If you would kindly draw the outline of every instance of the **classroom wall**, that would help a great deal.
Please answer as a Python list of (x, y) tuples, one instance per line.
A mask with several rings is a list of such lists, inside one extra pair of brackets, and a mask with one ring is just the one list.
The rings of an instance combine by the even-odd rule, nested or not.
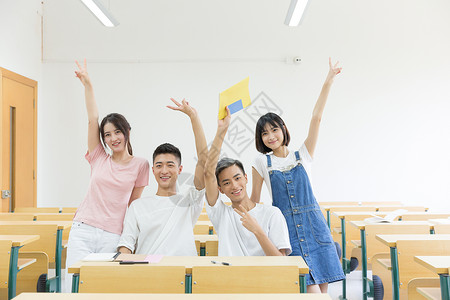
[[(165, 108), (171, 96), (180, 99), (185, 97), (199, 110), (209, 143), (214, 138), (219, 92), (250, 75), (250, 91), (254, 106), (233, 116), (234, 130), (240, 135), (229, 135), (224, 151), (229, 156), (242, 159), (249, 174), (248, 188), (250, 193), (251, 162), (256, 153), (252, 139), (255, 121), (251, 113), (269, 103), (285, 120), (292, 136), (292, 149), (299, 147), (306, 137), (311, 113), (327, 71), (328, 55), (340, 60), (344, 69), (335, 82), (324, 114), (313, 167), (313, 183), (318, 201), (346, 200), (351, 201), (399, 200), (412, 205), (427, 205), (436, 210), (449, 209), (450, 153), (449, 131), (450, 93), (447, 87), (449, 82), (450, 52), (450, 4), (443, 0), (430, 2), (420, 1), (379, 1), (372, 3), (357, 1), (311, 1), (302, 26), (295, 28), (284, 27), (283, 22), (289, 1), (181, 1), (105, 1), (122, 25), (113, 29), (102, 27), (79, 2), (49, 0), (44, 3), (44, 62), (42, 66), (42, 96), (39, 105), (39, 135), (38, 206), (76, 206), (83, 200), (89, 180), (89, 166), (83, 157), (86, 151), (87, 125), (82, 86), (74, 76), (74, 59), (87, 58), (101, 116), (111, 112), (122, 112), (132, 124), (132, 142), (136, 155), (150, 159), (153, 149), (162, 142), (171, 142), (180, 147), (183, 154), (184, 172), (179, 185), (184, 186), (195, 166), (195, 150), (188, 118)], [(298, 65), (285, 62), (295, 56), (300, 56), (303, 62)], [(143, 194), (154, 193), (156, 187), (151, 176), (151, 183)]]
[(6, 0), (0, 0), (0, 66), (7, 69), (40, 82), (42, 72), (41, 51), (41, 25), (42, 5), (40, 0), (16, 0), (12, 1)]

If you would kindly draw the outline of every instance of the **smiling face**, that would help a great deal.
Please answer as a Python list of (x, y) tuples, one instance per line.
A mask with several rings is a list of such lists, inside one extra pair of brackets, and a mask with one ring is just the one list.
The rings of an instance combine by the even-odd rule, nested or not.
[(261, 133), (261, 137), (264, 144), (267, 147), (273, 151), (283, 145), (284, 145), (284, 136), (283, 132), (280, 127), (269, 124), (271, 123), (266, 123), (262, 132)]
[(106, 123), (103, 128), (104, 134), (103, 136), (105, 144), (114, 152), (121, 152), (125, 150), (127, 145), (127, 142), (123, 132), (111, 123)]
[(232, 201), (241, 201), (247, 197), (246, 187), (247, 181), (248, 183), (247, 177), (237, 165), (231, 165), (221, 171), (218, 175), (218, 183), (220, 192), (224, 194)]
[(155, 156), (154, 162), (152, 168), (153, 173), (158, 184), (158, 189), (171, 190), (176, 188), (176, 183), (178, 176), (182, 171), (182, 167), (180, 164), (179, 159), (173, 154), (167, 153), (163, 153)]

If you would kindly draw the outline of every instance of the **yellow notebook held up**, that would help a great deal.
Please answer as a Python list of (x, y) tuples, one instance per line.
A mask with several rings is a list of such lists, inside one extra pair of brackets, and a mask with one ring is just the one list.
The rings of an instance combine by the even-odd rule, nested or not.
[(218, 118), (219, 120), (224, 118), (227, 116), (226, 107), (230, 108), (230, 113), (232, 114), (243, 109), (251, 104), (251, 101), (249, 93), (249, 76), (247, 78), (226, 90), (220, 93), (219, 100), (219, 111)]

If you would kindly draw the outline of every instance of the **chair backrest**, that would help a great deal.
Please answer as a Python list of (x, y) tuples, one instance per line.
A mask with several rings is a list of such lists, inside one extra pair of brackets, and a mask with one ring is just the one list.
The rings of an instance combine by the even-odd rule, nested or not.
[(406, 289), (409, 281), (414, 278), (423, 277), (438, 277), (438, 275), (413, 260), (415, 256), (449, 255), (450, 251), (450, 240), (421, 240), (417, 241), (413, 240), (397, 240), (398, 260), (399, 268), (400, 288)]
[(14, 210), (14, 212), (25, 213), (58, 213), (60, 212), (60, 208), (54, 207), (16, 207)]
[(16, 288), (16, 294), (18, 295), (24, 292), (36, 292), (36, 285), (41, 274), (48, 274), (49, 265), (47, 253), (43, 252), (27, 252), (19, 251), (19, 258), (36, 259), (36, 262), (28, 266), (20, 271), (17, 276), (17, 282), (19, 283)]
[[(360, 213), (362, 214), (352, 215), (347, 215), (345, 219), (346, 225), (346, 252), (349, 257), (351, 252), (351, 250), (356, 247), (352, 242), (352, 240), (360, 240), (360, 230), (356, 227), (350, 224), (351, 221), (362, 221), (367, 218), (373, 217), (373, 215), (369, 213)], [(341, 244), (341, 240), (340, 239), (339, 244)]]
[(373, 224), (369, 225), (366, 225), (365, 229), (366, 233), (366, 239), (368, 263), (372, 263), (372, 258), (375, 254), (380, 253), (389, 253), (389, 247), (388, 247), (380, 241), (376, 239), (376, 235), (383, 234), (430, 234), (430, 226), (425, 224), (421, 225), (413, 225), (391, 224)]
[(243, 293), (299, 293), (300, 289), (299, 280), (299, 269), (295, 266), (228, 266), (216, 265), (214, 266), (194, 266), (192, 269), (192, 293), (209, 293), (220, 294)]
[(205, 248), (206, 256), (218, 256), (218, 241), (206, 241), (205, 244)]
[(450, 234), (450, 224), (438, 224), (434, 225), (434, 230), (435, 234)]
[(441, 285), (438, 278), (413, 278), (415, 279), (410, 280), (408, 284), (408, 299), (423, 299), (423, 297), (417, 290), (417, 288), (422, 288), (426, 287), (431, 288), (437, 288)]
[(72, 221), (74, 216), (74, 213), (45, 213), (41, 214), (36, 214), (36, 221)]
[(33, 221), (34, 219), (34, 214), (32, 213), (0, 213), (0, 221)]
[(9, 278), (10, 254), (12, 245), (12, 241), (4, 240), (0, 240), (0, 290), (7, 290), (8, 286)]
[(401, 216), (402, 221), (425, 221), (431, 219), (443, 219), (448, 218), (450, 217), (450, 213), (438, 214), (440, 213), (414, 213), (410, 214), (406, 213)]
[(185, 278), (186, 270), (184, 266), (162, 266), (140, 265), (125, 265), (111, 264), (111, 266), (81, 266), (80, 271), (80, 279), (79, 292), (82, 293), (185, 293)]
[(207, 235), (209, 234), (209, 230), (210, 226), (201, 224), (203, 225), (196, 224), (194, 227), (194, 235)]
[(50, 262), (55, 262), (56, 242), (57, 225), (40, 224), (37, 222), (31, 222), (37, 224), (27, 225), (21, 224), (18, 222), (19, 224), (0, 225), (0, 234), (19, 235), (39, 235), (40, 239), (24, 246), (21, 249), (21, 251), (40, 251), (45, 252), (48, 256)]
[(78, 207), (65, 207), (61, 208), (61, 213), (75, 213), (77, 211)]

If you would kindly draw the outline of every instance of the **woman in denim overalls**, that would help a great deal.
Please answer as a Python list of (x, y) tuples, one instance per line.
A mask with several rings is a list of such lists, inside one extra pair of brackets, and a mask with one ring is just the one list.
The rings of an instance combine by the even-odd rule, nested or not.
[(253, 167), (253, 186), (251, 198), (254, 202), (259, 202), (263, 180), (272, 194), (273, 205), (278, 207), (286, 218), (292, 250), (292, 255), (302, 256), (311, 271), (307, 276), (308, 292), (327, 293), (328, 283), (340, 280), (345, 278), (330, 232), (313, 193), (308, 175), (308, 167), (312, 160), (317, 140), (320, 122), (329, 91), (335, 76), (341, 72), (341, 68), (332, 64), (330, 58), (329, 65), (329, 72), (324, 84), (320, 95), (315, 106), (308, 136), (299, 151), (289, 152), (287, 147), (290, 140), (290, 135), (282, 119), (274, 113), (268, 113), (259, 119), (256, 128), (255, 137), (257, 150), (264, 154), (257, 157)]

